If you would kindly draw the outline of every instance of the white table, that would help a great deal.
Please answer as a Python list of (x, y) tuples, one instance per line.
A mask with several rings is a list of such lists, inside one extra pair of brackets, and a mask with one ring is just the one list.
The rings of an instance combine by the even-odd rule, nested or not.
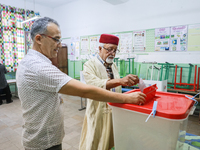
[(8, 82), (6, 83), (11, 84), (15, 84), (15, 92), (14, 93), (17, 98), (18, 96), (16, 83), (16, 79), (10, 79), (6, 81)]

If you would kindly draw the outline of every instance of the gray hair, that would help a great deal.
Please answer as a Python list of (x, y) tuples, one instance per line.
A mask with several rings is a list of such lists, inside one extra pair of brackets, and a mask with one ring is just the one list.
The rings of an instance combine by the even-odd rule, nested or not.
[(103, 48), (106, 43), (99, 43), (99, 46)]
[(35, 21), (32, 26), (31, 31), (31, 39), (34, 41), (35, 36), (38, 34), (46, 34), (47, 32), (47, 27), (50, 23), (54, 23), (55, 24), (59, 27), (59, 24), (55, 20), (48, 17), (42, 17), (44, 18), (40, 18), (36, 20)]

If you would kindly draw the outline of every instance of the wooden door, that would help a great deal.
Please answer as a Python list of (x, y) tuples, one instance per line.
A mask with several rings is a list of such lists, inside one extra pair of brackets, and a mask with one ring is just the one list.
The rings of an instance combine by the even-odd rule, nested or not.
[(58, 53), (56, 58), (49, 59), (52, 61), (52, 64), (59, 68), (61, 71), (67, 74), (68, 74), (68, 50), (67, 45), (62, 43), (62, 48), (59, 49)]
[(58, 68), (63, 72), (67, 74), (68, 74), (68, 49), (66, 44), (62, 44), (62, 48), (59, 50), (58, 55)]

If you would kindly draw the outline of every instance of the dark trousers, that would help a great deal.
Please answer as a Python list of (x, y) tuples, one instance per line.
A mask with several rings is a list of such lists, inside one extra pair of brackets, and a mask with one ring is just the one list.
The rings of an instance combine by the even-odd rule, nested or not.
[(45, 150), (62, 150), (62, 144), (58, 145), (57, 145), (47, 149)]
[[(51, 147), (45, 150), (62, 150), (62, 144), (61, 144), (59, 145), (58, 145)], [(24, 149), (27, 150), (29, 149)]]
[[(5, 98), (8, 103), (12, 101), (11, 98), (12, 97), (11, 92), (8, 84), (4, 89), (0, 89), (0, 94), (5, 94)], [(0, 102), (2, 102), (3, 98), (3, 96), (0, 96)]]

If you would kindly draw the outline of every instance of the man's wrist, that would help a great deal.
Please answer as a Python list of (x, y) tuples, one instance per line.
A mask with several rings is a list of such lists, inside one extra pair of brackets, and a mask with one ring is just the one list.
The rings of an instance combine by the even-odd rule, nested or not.
[(117, 84), (120, 85), (122, 85), (122, 79), (121, 78), (119, 79), (118, 80)]

